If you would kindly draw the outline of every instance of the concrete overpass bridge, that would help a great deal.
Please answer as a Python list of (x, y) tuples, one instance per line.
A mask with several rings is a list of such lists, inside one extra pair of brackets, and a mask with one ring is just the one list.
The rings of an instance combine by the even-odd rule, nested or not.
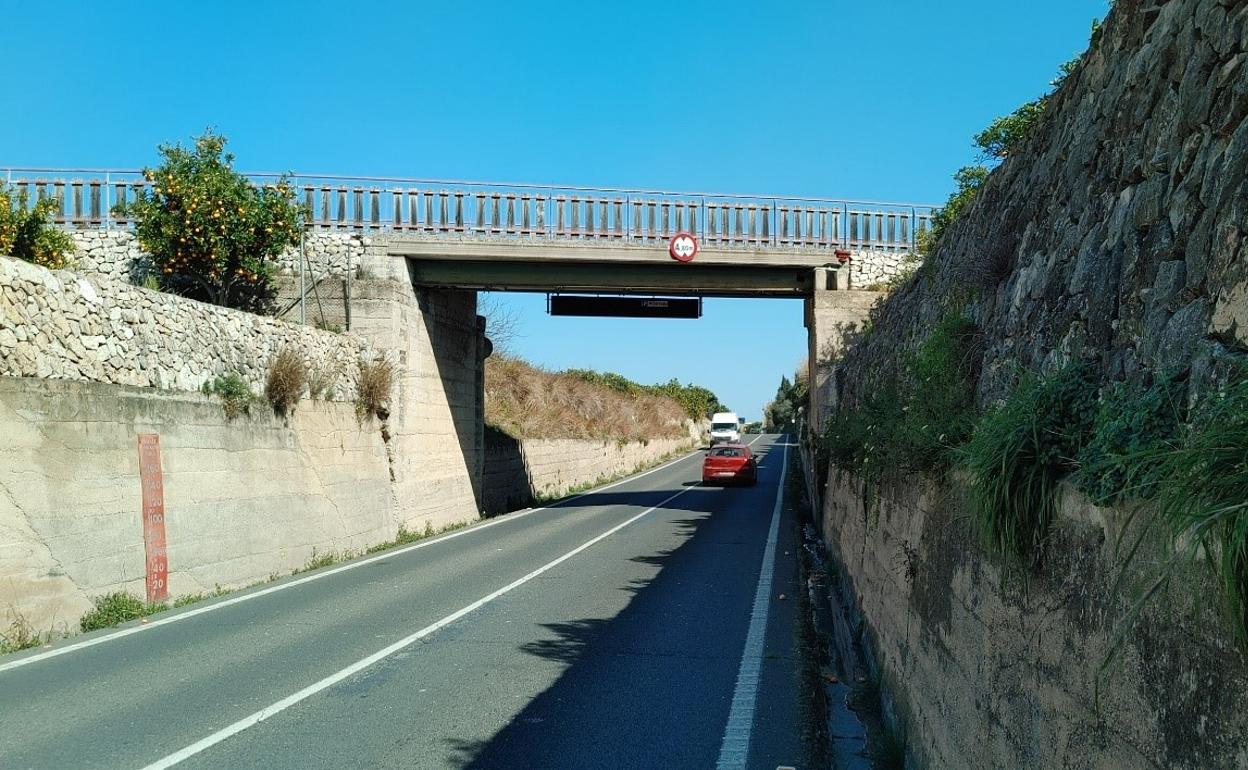
[[(895, 264), (913, 251), (919, 236), (931, 226), (932, 205), (783, 196), (323, 175), (286, 175), (306, 211), (309, 234), (366, 236), (370, 260), (385, 257), (405, 259), (407, 278), (420, 289), (483, 290), (799, 298), (805, 300), (813, 383), (821, 377), (812, 364), (837, 345), (843, 325), (860, 322), (876, 295), (867, 289), (882, 263)], [(134, 224), (112, 212), (116, 204), (131, 201), (151, 184), (136, 170), (5, 169), (2, 178), (32, 201), (56, 198), (56, 221), (69, 229), (126, 229)], [(695, 236), (700, 250), (690, 262), (680, 262), (669, 256), (668, 244), (680, 232)], [(274, 174), (247, 174), (256, 185), (271, 185), (284, 177)]]

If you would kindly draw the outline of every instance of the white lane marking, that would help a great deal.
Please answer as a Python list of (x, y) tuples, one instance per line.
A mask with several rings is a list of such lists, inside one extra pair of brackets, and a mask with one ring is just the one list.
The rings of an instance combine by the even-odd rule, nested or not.
[(695, 487), (682, 489), (654, 506), (628, 519), (520, 578), (400, 640), (260, 710), (255, 712), (208, 736), (147, 766), (142, 770), (162, 770), (173, 766), (273, 716), (331, 686), (363, 670), (478, 609), (569, 559), (654, 511)]
[(23, 666), (173, 623), (291, 588), (370, 564), (381, 559), (390, 558), (519, 519), (537, 512), (562, 507), (568, 503), (590, 496), (659, 471), (696, 455), (701, 449), (696, 450), (649, 470), (549, 505), (515, 512), (494, 518), (448, 534), (421, 541), (415, 544), (381, 552), (374, 556), (348, 562), (336, 567), (310, 573), (303, 577), (266, 588), (209, 604), (135, 626), (0, 664), (0, 673)]
[(716, 766), (718, 770), (734, 770), (746, 767), (759, 683), (771, 594), (779, 525), (787, 467), (788, 440), (786, 436), (782, 461), (782, 470), (766, 543), (764, 556), (750, 618), (746, 640), (719, 755)]

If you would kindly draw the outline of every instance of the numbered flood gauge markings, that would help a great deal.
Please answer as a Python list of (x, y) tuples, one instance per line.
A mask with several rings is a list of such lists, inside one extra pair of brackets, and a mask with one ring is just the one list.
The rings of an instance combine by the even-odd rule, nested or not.
[(699, 245), (696, 237), (690, 233), (686, 232), (681, 232), (674, 235), (669, 242), (669, 253), (672, 258), (680, 262), (688, 262), (692, 261), (699, 251)]
[(140, 483), (141, 487), (143, 528), (146, 564), (146, 589), (148, 603), (166, 600), (168, 593), (168, 564), (166, 546), (164, 494), (158, 434), (138, 434)]

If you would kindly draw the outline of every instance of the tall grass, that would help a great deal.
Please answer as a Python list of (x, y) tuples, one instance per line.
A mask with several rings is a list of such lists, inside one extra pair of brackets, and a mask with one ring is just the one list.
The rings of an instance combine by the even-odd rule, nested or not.
[(1166, 454), (1162, 460), (1157, 507), (1159, 520), (1167, 527), (1182, 555), (1195, 559), (1203, 559), (1217, 579), (1237, 640), (1248, 650), (1248, 378), (1203, 401), (1196, 410), (1181, 447)]
[(266, 382), (266, 395), (275, 413), (281, 416), (287, 415), (299, 401), (308, 378), (307, 365), (301, 353), (290, 347), (284, 347), (275, 354), (270, 362)]
[(989, 549), (1015, 562), (1035, 563), (1055, 516), (1059, 480), (1076, 467), (1075, 457), (1091, 431), (1096, 403), (1096, 385), (1090, 368), (1075, 365), (1046, 376), (1026, 375), (1007, 402), (982, 417), (967, 445), (958, 452), (971, 478), (971, 527)]

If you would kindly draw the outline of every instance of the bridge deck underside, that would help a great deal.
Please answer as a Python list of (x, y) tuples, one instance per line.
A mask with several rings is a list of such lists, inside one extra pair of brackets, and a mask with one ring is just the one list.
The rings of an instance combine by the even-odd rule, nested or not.
[(785, 248), (704, 248), (691, 263), (679, 263), (668, 256), (666, 244), (597, 243), (571, 240), (497, 241), (466, 239), (456, 241), (395, 237), (386, 245), (389, 255), (407, 258), (417, 285), (520, 291), (581, 291), (712, 296), (756, 296), (799, 297), (811, 294), (812, 269), (836, 263), (836, 254), (829, 249)]
[(590, 263), (455, 261), (409, 259), (413, 282), (417, 285), (485, 290), (598, 292), (629, 294), (660, 294), (677, 296), (804, 297), (811, 294), (812, 274), (811, 269), (715, 265), (692, 268), (682, 264)]

